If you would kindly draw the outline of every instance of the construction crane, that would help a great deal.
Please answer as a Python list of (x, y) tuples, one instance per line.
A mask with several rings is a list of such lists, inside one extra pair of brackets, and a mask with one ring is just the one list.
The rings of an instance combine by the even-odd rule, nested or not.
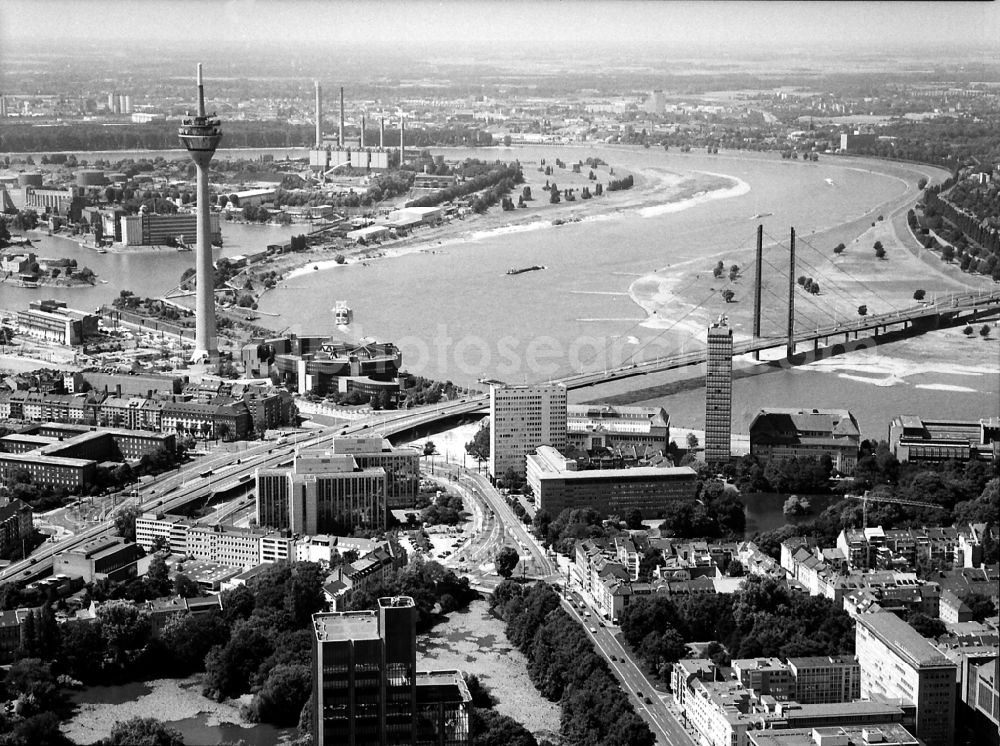
[(852, 499), (858, 499), (862, 501), (863, 513), (863, 529), (867, 529), (867, 520), (868, 502), (886, 503), (907, 505), (919, 507), (934, 508), (943, 510), (942, 506), (935, 503), (903, 499), (884, 493), (876, 493), (872, 491), (867, 491), (862, 495), (847, 494), (846, 497)]

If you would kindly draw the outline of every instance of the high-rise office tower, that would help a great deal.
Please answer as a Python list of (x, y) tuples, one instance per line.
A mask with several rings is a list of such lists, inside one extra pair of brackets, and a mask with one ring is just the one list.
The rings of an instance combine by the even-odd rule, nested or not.
[(317, 746), (374, 746), (421, 745), (460, 746), (468, 743), (468, 714), (472, 697), (459, 671), (416, 672), (416, 608), (411, 597), (380, 597), (377, 611), (314, 614), (313, 743)]
[(562, 451), (567, 445), (567, 390), (563, 384), (512, 385), (494, 381), (490, 387), (490, 446), (489, 475), (494, 478), (502, 477), (509, 468), (523, 476), (526, 472), (526, 456), (535, 452), (538, 447), (548, 445)]
[(214, 268), (212, 259), (208, 177), (208, 168), (222, 135), (219, 118), (207, 116), (205, 109), (202, 67), (199, 62), (197, 69), (198, 105), (197, 116), (185, 118), (179, 130), (179, 136), (197, 167), (197, 190), (196, 305), (196, 334), (193, 361), (214, 360), (218, 358), (218, 352), (214, 300)]
[(728, 463), (731, 453), (732, 370), (733, 343), (731, 330), (728, 325), (726, 317), (722, 317), (708, 328), (708, 350), (706, 380), (706, 408), (704, 453), (706, 464)]

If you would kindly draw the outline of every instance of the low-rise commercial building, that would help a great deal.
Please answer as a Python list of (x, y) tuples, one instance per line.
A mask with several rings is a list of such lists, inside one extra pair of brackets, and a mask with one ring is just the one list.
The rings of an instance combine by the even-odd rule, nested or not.
[(82, 578), (83, 582), (90, 583), (104, 577), (114, 580), (123, 580), (136, 575), (136, 562), (143, 554), (141, 547), (120, 537), (106, 537), (92, 540), (73, 550), (59, 553), (55, 557), (53, 571), (72, 577)]
[(951, 460), (964, 461), (974, 460), (995, 461), (1000, 459), (1000, 417), (985, 418), (977, 421), (965, 420), (941, 420), (927, 419), (912, 415), (904, 415), (893, 418), (889, 428), (889, 447), (900, 462), (916, 462), (937, 463)]
[(813, 728), (800, 728), (784, 730), (749, 731), (748, 736), (748, 746), (923, 746), (919, 740), (900, 724), (893, 724)]
[(20, 334), (59, 344), (76, 346), (81, 345), (88, 339), (98, 334), (98, 316), (89, 313), (68, 308), (65, 302), (53, 300), (30, 301), (29, 309), (17, 311), (17, 329)]
[(527, 468), (527, 483), (537, 499), (539, 509), (547, 511), (551, 516), (557, 516), (563, 509), (590, 508), (607, 515), (625, 516), (637, 508), (645, 518), (661, 517), (669, 504), (676, 501), (694, 499), (697, 475), (691, 467), (639, 467), (624, 469), (595, 469), (578, 471), (576, 461), (566, 458), (555, 448), (543, 445), (526, 458)]

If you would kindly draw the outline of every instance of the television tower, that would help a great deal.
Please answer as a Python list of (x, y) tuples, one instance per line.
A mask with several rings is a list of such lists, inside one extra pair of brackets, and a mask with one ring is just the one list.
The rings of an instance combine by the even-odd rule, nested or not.
[(208, 168), (222, 136), (220, 121), (214, 116), (206, 116), (201, 62), (197, 67), (198, 109), (196, 116), (185, 118), (179, 130), (179, 138), (188, 151), (197, 168), (197, 188), (196, 307), (196, 327), (195, 348), (192, 357), (193, 362), (218, 360), (218, 352), (214, 300), (214, 268), (212, 260), (208, 178)]

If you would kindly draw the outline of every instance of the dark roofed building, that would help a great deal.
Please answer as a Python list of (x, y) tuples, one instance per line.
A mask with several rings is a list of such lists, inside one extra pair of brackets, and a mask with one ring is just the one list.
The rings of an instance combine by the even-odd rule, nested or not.
[(848, 410), (820, 409), (770, 408), (761, 410), (750, 423), (750, 453), (762, 460), (777, 458), (830, 456), (835, 469), (842, 474), (852, 474), (857, 462), (857, 454), (860, 443), (860, 429), (854, 416)]
[(1000, 452), (1000, 418), (986, 418), (975, 421), (947, 420), (931, 420), (912, 415), (902, 415), (894, 418), (889, 429), (890, 448), (899, 461), (928, 462), (941, 462), (951, 460), (964, 461), (975, 460), (996, 461)]

